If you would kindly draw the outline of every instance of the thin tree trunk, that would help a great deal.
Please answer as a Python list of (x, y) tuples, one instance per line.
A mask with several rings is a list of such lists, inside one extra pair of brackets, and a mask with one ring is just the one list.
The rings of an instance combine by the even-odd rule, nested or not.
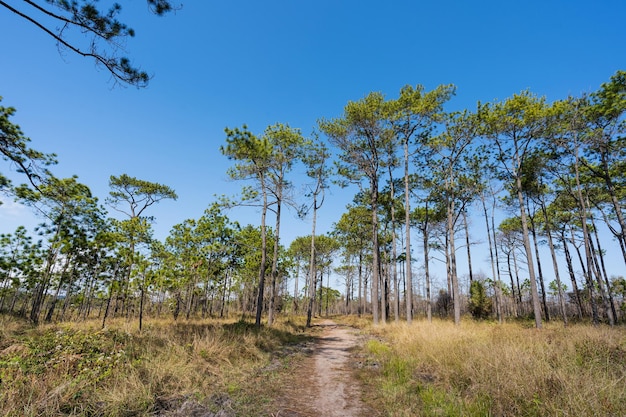
[(373, 321), (374, 325), (379, 324), (379, 307), (380, 303), (379, 296), (380, 266), (379, 255), (378, 224), (378, 183), (377, 178), (373, 177), (370, 180), (370, 184), (372, 219), (372, 253), (373, 257), (372, 264), (371, 293)]
[(470, 238), (467, 217), (467, 213), (465, 209), (463, 209), (462, 212), (463, 221), (466, 241), (466, 245), (468, 261), (468, 269), (470, 284), (470, 286), (473, 281), (472, 261), (471, 257)]
[(566, 259), (566, 263), (576, 301), (578, 316), (579, 320), (583, 320), (583, 305), (574, 270), (571, 254), (568, 247), (568, 242), (565, 236), (565, 230), (566, 229), (562, 228), (559, 235), (563, 248)]
[(618, 317), (613, 298), (613, 296), (609, 279), (606, 269), (604, 260), (604, 256), (599, 237), (598, 230), (596, 226), (595, 221), (593, 216), (590, 217), (592, 226), (597, 247), (597, 256), (596, 258), (599, 264), (597, 264), (597, 268), (601, 273), (605, 283), (609, 301), (612, 313), (614, 318), (614, 321), (617, 325)]
[[(56, 289), (53, 299), (51, 301), (50, 306), (46, 315), (45, 320), (46, 323), (51, 323), (52, 319), (57, 302), (59, 297), (60, 291), (63, 285), (63, 278), (66, 274), (70, 263), (70, 256), (65, 261), (63, 268), (59, 276), (59, 282)], [(66, 295), (66, 301), (69, 296), (69, 289)]]
[(395, 322), (399, 322), (399, 306), (397, 301), (399, 300), (397, 266), (397, 251), (396, 247), (397, 243), (395, 224), (396, 223), (395, 214), (395, 190), (391, 167), (391, 164), (389, 168), (390, 183), (391, 219), (391, 228), (392, 232), (391, 247), (391, 272), (394, 291), (394, 314)]
[(546, 321), (549, 322), (550, 318), (547, 302), (547, 297), (540, 258), (539, 254), (538, 239), (537, 241), (536, 226), (534, 220), (534, 213), (533, 215), (529, 215), (529, 219), (531, 227), (531, 231), (534, 249), (537, 262), (538, 281), (539, 281), (541, 287), (542, 297), (542, 302)]
[[(517, 193), (520, 206), (520, 218), (522, 227), (523, 241), (526, 256), (528, 264), (528, 271), (531, 288), (532, 303), (535, 322), (535, 326), (538, 330), (542, 328), (541, 307), (538, 292), (537, 283), (531, 247), (530, 243), (528, 223), (525, 209), (524, 208), (524, 200), (522, 190), (521, 176), (517, 175), (516, 181), (517, 183)], [(518, 166), (520, 165), (519, 158), (518, 160)]]
[(265, 278), (267, 254), (267, 239), (266, 220), (268, 205), (267, 192), (263, 178), (261, 181), (261, 187), (263, 198), (263, 202), (261, 220), (261, 262), (259, 270), (259, 282), (256, 313), (255, 322), (256, 328), (260, 328), (263, 309)]
[(268, 326), (273, 325), (276, 306), (276, 288), (278, 277), (279, 238), (280, 234), (280, 223), (282, 200), (282, 190), (277, 191), (276, 212), (276, 222), (275, 227), (276, 227), (274, 244), (271, 277), (270, 295), (268, 317)]
[(296, 273), (294, 285), (294, 292), (292, 306), (293, 313), (296, 314), (298, 313), (298, 303), (299, 281), (299, 276), (300, 268), (299, 261), (296, 267)]
[(310, 283), (308, 288), (309, 292), (309, 297), (307, 309), (307, 316), (306, 327), (311, 327), (312, 313), (316, 290), (316, 257), (315, 238), (316, 228), (317, 206), (317, 196), (314, 192), (313, 207), (312, 230), (311, 238), (310, 253), (309, 275)]
[[(40, 282), (36, 286), (34, 291), (32, 305), (30, 314), (30, 318), (34, 325), (38, 325), (41, 308), (43, 304), (47, 288), (51, 278), (53, 266), (56, 261), (59, 250), (51, 246), (48, 253), (45, 269)], [(58, 227), (53, 241), (56, 241), (59, 231)]]
[(602, 215), (603, 221), (607, 227), (616, 239), (618, 242), (625, 265), (626, 263), (626, 244), (624, 240), (624, 236), (614, 227), (612, 225), (607, 215), (600, 205), (595, 206)]
[(485, 221), (487, 235), (488, 237), (489, 254), (492, 272), (492, 277), (494, 289), (496, 308), (496, 312), (497, 318), (499, 323), (502, 324), (503, 320), (502, 313), (502, 298), (500, 292), (500, 284), (499, 277), (496, 273), (496, 267), (494, 258), (493, 243), (489, 223), (489, 219), (488, 212), (486, 204), (486, 199), (484, 193), (480, 194), (481, 199)]
[[(405, 275), (405, 282), (406, 288), (405, 292), (406, 314), (407, 323), (411, 323), (413, 315), (412, 312), (413, 293), (412, 284), (412, 271), (410, 221), (410, 198), (409, 175), (409, 137), (407, 136), (404, 141), (404, 176), (405, 212), (405, 233), (406, 237), (405, 250), (405, 266), (406, 270)], [(430, 298), (428, 294), (428, 309), (430, 312)], [(426, 279), (428, 282), (428, 275)]]
[(542, 197), (540, 204), (544, 219), (544, 230), (547, 238), (552, 260), (553, 268), (555, 275), (555, 279), (557, 283), (558, 291), (559, 304), (563, 320), (564, 326), (568, 326), (568, 321), (566, 308), (564, 296), (560, 277), (559, 272), (558, 263), (550, 226), (550, 222), (548, 216), (546, 207), (545, 202)]
[(145, 270), (142, 274), (142, 278), (140, 292), (140, 299), (139, 320), (139, 332), (142, 332), (143, 324), (144, 303), (145, 285)]
[(593, 280), (591, 276), (591, 272), (584, 261), (579, 248), (575, 243), (575, 238), (573, 230), (570, 225), (572, 244), (575, 248), (582, 271), (585, 278), (586, 287), (588, 293), (591, 306), (592, 314), (592, 323), (597, 326), (599, 323), (599, 313), (595, 295)]
[(598, 286), (609, 323), (612, 327), (615, 323), (615, 311), (612, 305), (612, 299), (609, 292), (610, 291), (605, 285), (600, 269), (593, 240), (589, 235), (589, 244), (591, 253), (593, 254), (592, 259), (592, 265), (588, 266), (593, 270), (593, 275), (595, 275)]
[(328, 319), (329, 315), (329, 300), (330, 282), (330, 278), (331, 272), (329, 268), (329, 272), (327, 276), (326, 298), (325, 315)]
[(106, 324), (106, 318), (107, 320), (109, 314), (111, 301), (113, 296), (113, 289), (116, 278), (117, 280), (117, 275), (119, 264), (116, 264), (116, 266), (113, 272), (113, 275), (112, 280), (109, 286), (109, 295), (107, 299), (106, 306), (103, 317), (102, 324), (102, 329), (104, 329)]
[[(495, 273), (496, 275), (494, 279), (497, 279), (497, 283), (502, 283), (501, 275), (499, 254), (496, 236), (495, 217), (495, 211), (497, 204), (496, 192), (492, 192), (493, 201), (491, 213), (491, 227), (494, 251), (495, 262), (496, 264)], [(500, 286), (498, 285), (498, 292), (499, 292), (502, 303), (504, 300)], [(514, 314), (517, 315), (517, 311), (516, 308)]]
[(457, 275), (456, 256), (454, 225), (454, 211), (455, 205), (453, 200), (448, 203), (447, 227), (448, 231), (448, 245), (449, 271), (452, 289), (454, 313), (454, 321), (455, 325), (460, 325), (461, 301), (460, 288)]
[[(583, 241), (585, 249), (585, 253), (587, 264), (587, 269), (589, 276), (589, 282), (593, 281), (592, 280), (591, 274), (595, 272), (595, 274), (598, 279), (599, 288), (603, 302), (607, 311), (606, 312), (610, 325), (613, 326), (614, 322), (613, 316), (604, 290), (604, 286), (598, 272), (595, 269), (593, 262), (593, 257), (591, 247), (591, 239), (587, 224), (587, 207), (586, 200), (583, 196), (579, 172), (579, 166), (578, 147), (576, 147), (576, 162), (574, 165), (575, 170), (576, 192), (576, 196), (578, 201), (580, 213), (579, 212), (583, 236)], [(595, 320), (593, 324), (597, 324)]]
[(359, 318), (364, 312), (363, 287), (363, 258), (362, 251), (359, 251), (358, 274), (358, 305), (357, 314)]

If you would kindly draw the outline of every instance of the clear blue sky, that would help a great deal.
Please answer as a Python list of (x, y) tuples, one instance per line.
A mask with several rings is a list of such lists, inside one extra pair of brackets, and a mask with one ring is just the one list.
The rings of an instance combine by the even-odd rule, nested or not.
[[(404, 84), (422, 84), (429, 90), (440, 84), (456, 84), (457, 94), (447, 109), (474, 109), (476, 102), (506, 98), (525, 89), (553, 100), (595, 90), (619, 69), (626, 69), (626, 3), (622, 0), (598, 1), (561, 0), (497, 1), (400, 1), (382, 2), (365, 0), (269, 1), (230, 1), (184, 0), (182, 9), (161, 19), (149, 13), (144, 0), (123, 1), (122, 20), (135, 29), (137, 35), (125, 46), (132, 60), (155, 76), (147, 89), (114, 86), (107, 72), (68, 51), (59, 52), (53, 40), (32, 25), (0, 7), (0, 35), (3, 41), (0, 63), (0, 93), (2, 105), (17, 107), (16, 121), (38, 150), (58, 153), (59, 164), (53, 169), (57, 176), (77, 175), (103, 201), (108, 193), (108, 176), (124, 174), (169, 185), (180, 195), (178, 201), (161, 203), (148, 213), (156, 217), (155, 234), (163, 239), (173, 225), (189, 218), (198, 218), (218, 194), (233, 194), (241, 185), (225, 180), (230, 162), (218, 151), (225, 138), (223, 128), (247, 124), (255, 133), (276, 122), (287, 123), (309, 135), (318, 119), (340, 116), (345, 104), (376, 90), (393, 99)], [(327, 232), (351, 199), (351, 193), (333, 188), (320, 215), (320, 232)], [(27, 222), (28, 214), (5, 198), (0, 210), (0, 232), (12, 232), (19, 223)], [(310, 233), (310, 225), (286, 213), (285, 239)], [(258, 223), (256, 214), (233, 215), (244, 223)]]

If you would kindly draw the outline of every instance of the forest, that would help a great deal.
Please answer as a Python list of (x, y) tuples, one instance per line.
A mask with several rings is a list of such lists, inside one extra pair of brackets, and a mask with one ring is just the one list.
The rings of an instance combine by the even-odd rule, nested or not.
[[(360, 2), (221, 2), (51, 0), (0, 0), (0, 32), (4, 37), (0, 123), (0, 416), (109, 416), (182, 417), (291, 416), (390, 417), (425, 416), (626, 416), (626, 219), (626, 74), (619, 39), (625, 39), (622, 4), (618, 2)], [(92, 82), (90, 64), (110, 82), (107, 87)]]
[[(625, 157), (626, 72), (620, 70), (594, 92), (551, 102), (526, 90), (504, 100), (477, 104), (476, 109), (447, 112), (446, 105), (455, 92), (454, 85), (441, 85), (428, 92), (422, 85), (405, 86), (393, 100), (376, 91), (345, 105), (343, 114), (331, 119), (321, 118), (310, 137), (285, 123), (268, 126), (263, 132), (253, 133), (245, 126), (226, 129), (220, 156), (232, 162), (227, 174), (240, 187), (238, 192), (212, 201), (200, 218), (181, 220), (162, 241), (152, 235), (150, 208), (161, 201), (178, 197), (171, 187), (124, 174), (110, 177), (110, 191), (103, 204), (78, 177), (58, 178), (53, 174), (57, 156), (32, 149), (29, 139), (11, 119), (16, 109), (0, 106), (0, 144), (5, 168), (17, 172), (0, 177), (2, 194), (32, 208), (42, 220), (34, 231), (21, 227), (0, 236), (0, 311), (36, 323), (98, 320), (104, 329), (108, 320), (120, 317), (137, 323), (141, 330), (145, 320), (167, 316), (177, 320), (214, 317), (254, 318), (256, 326), (270, 325), (281, 315), (306, 315), (310, 326), (311, 317), (331, 314), (366, 315), (375, 323), (441, 316), (459, 324), (463, 315), (500, 322), (519, 318), (532, 319), (538, 329), (547, 320), (580, 321), (613, 326), (624, 321), (626, 305), (626, 279), (607, 273), (607, 264), (626, 266)], [(485, 228), (491, 267), (489, 276), (472, 272), (472, 237), (467, 227), (469, 219)], [(283, 243), (284, 213), (289, 207), (312, 222), (311, 234)], [(326, 213), (323, 200), (330, 186), (359, 190), (343, 213)], [(446, 262), (446, 287), (435, 293), (428, 270), (435, 255)], [(253, 206), (259, 218), (247, 225), (228, 218), (230, 207)], [(467, 254), (469, 272), (466, 285), (459, 281), (457, 256), (461, 250)], [(324, 215), (338, 219), (329, 233), (316, 234), (316, 219)], [(606, 259), (605, 248), (618, 244), (622, 259)], [(330, 277), (341, 277), (341, 287), (330, 282)], [(306, 179), (295, 174), (305, 170)]]

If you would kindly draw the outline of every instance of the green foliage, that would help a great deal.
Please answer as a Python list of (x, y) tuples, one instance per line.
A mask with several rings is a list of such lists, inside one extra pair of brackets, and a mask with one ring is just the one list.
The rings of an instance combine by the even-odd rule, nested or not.
[(561, 283), (561, 287), (559, 292), (559, 286), (556, 280), (551, 280), (548, 286), (550, 295), (554, 296), (558, 296), (560, 292), (565, 293), (567, 292), (568, 286), (563, 283)]
[(622, 312), (626, 314), (626, 279), (623, 276), (611, 277), (611, 289), (614, 295), (618, 300), (621, 299), (620, 308)]
[(341, 297), (341, 293), (337, 289), (331, 288), (325, 286), (321, 286), (318, 291), (319, 291), (319, 298), (321, 301), (322, 306), (334, 305)]
[(470, 293), (468, 306), (472, 316), (476, 319), (486, 319), (490, 317), (492, 308), (492, 301), (488, 295), (485, 283), (481, 281), (473, 280), (470, 286)]
[[(164, 199), (177, 199), (177, 195), (174, 190), (167, 186), (162, 184), (147, 181), (128, 176), (127, 174), (123, 174), (118, 177), (114, 176), (110, 177), (109, 185), (111, 188), (107, 202), (115, 209), (125, 214), (131, 218), (142, 216), (145, 209), (158, 202)], [(128, 211), (120, 207), (121, 203), (128, 205)]]
[(393, 131), (387, 122), (387, 106), (384, 96), (380, 93), (370, 93), (362, 99), (356, 102), (350, 101), (344, 108), (343, 117), (330, 120), (323, 119), (319, 121), (319, 128), (341, 152), (337, 163), (337, 172), (349, 182), (358, 183), (367, 178), (371, 188), (375, 183), (376, 189), (370, 189), (371, 192), (378, 192), (377, 182), (383, 168), (392, 162), (386, 155), (390, 155), (386, 150), (391, 148), (397, 143)]
[(453, 300), (449, 293), (446, 290), (440, 289), (435, 303), (435, 308), (440, 317), (447, 317), (452, 307)]
[[(113, 3), (108, 10), (98, 8), (98, 3), (88, 0), (47, 0), (43, 2), (32, 1), (25, 2), (25, 7), (19, 10), (4, 2), (0, 2), (1, 6), (33, 24), (55, 40), (59, 46), (66, 48), (81, 56), (94, 59), (96, 63), (106, 68), (117, 81), (140, 87), (146, 86), (150, 78), (147, 72), (140, 70), (132, 65), (127, 57), (118, 57), (119, 52), (124, 51), (124, 39), (135, 36), (135, 31), (117, 19), (123, 7), (118, 3)], [(147, 0), (148, 8), (155, 14), (161, 16), (174, 9), (173, 3), (169, 0)], [(69, 37), (66, 33), (75, 30), (81, 33), (85, 39)], [(41, 14), (45, 15), (46, 19), (38, 18)]]
[[(117, 330), (109, 330), (98, 332), (91, 330), (79, 330), (68, 326), (48, 328), (40, 332), (30, 332), (24, 339), (23, 344), (14, 344), (10, 350), (0, 353), (0, 376), (3, 386), (0, 398), (11, 402), (18, 401), (23, 403), (23, 410), (37, 407), (27, 403), (28, 398), (16, 398), (16, 391), (29, 390), (30, 380), (47, 379), (60, 384), (46, 393), (48, 395), (59, 395), (63, 398), (61, 407), (68, 409), (82, 408), (79, 404), (84, 401), (91, 401), (95, 392), (110, 384), (116, 378), (127, 373), (141, 362), (139, 352), (134, 349), (128, 334)], [(31, 385), (30, 389), (33, 394), (39, 390)], [(45, 399), (40, 399), (42, 405), (46, 404)], [(51, 415), (43, 411), (41, 415)], [(3, 406), (4, 413), (9, 410)]]
[(271, 145), (267, 137), (258, 137), (248, 130), (245, 124), (242, 128), (225, 129), (226, 136), (226, 145), (220, 147), (220, 151), (230, 159), (236, 161), (235, 166), (228, 170), (228, 174), (231, 178), (240, 180), (245, 179), (256, 179), (263, 181), (269, 168), (272, 150)]
[[(24, 135), (19, 126), (11, 122), (10, 119), (15, 113), (15, 108), (0, 106), (0, 154), (3, 160), (15, 165), (19, 173), (26, 175), (30, 184), (36, 188), (47, 179), (49, 172), (44, 167), (56, 163), (56, 155), (52, 154), (46, 154), (35, 150), (29, 147), (30, 139)], [(10, 180), (0, 172), (0, 191), (5, 191), (10, 185)], [(0, 95), (0, 101), (3, 99)]]

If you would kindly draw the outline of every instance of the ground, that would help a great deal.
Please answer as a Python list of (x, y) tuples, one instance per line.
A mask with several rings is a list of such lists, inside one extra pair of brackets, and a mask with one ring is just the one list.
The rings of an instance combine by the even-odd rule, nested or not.
[(355, 329), (337, 324), (330, 320), (324, 320), (319, 325), (323, 330), (317, 344), (313, 345), (309, 355), (300, 363), (294, 364), (292, 373), (287, 379), (287, 383), (280, 389), (281, 393), (277, 401), (278, 410), (273, 414), (277, 417), (331, 417), (335, 416), (350, 417), (371, 416), (376, 414), (361, 401), (361, 387), (353, 374), (354, 370), (354, 350), (358, 343), (358, 337)]

